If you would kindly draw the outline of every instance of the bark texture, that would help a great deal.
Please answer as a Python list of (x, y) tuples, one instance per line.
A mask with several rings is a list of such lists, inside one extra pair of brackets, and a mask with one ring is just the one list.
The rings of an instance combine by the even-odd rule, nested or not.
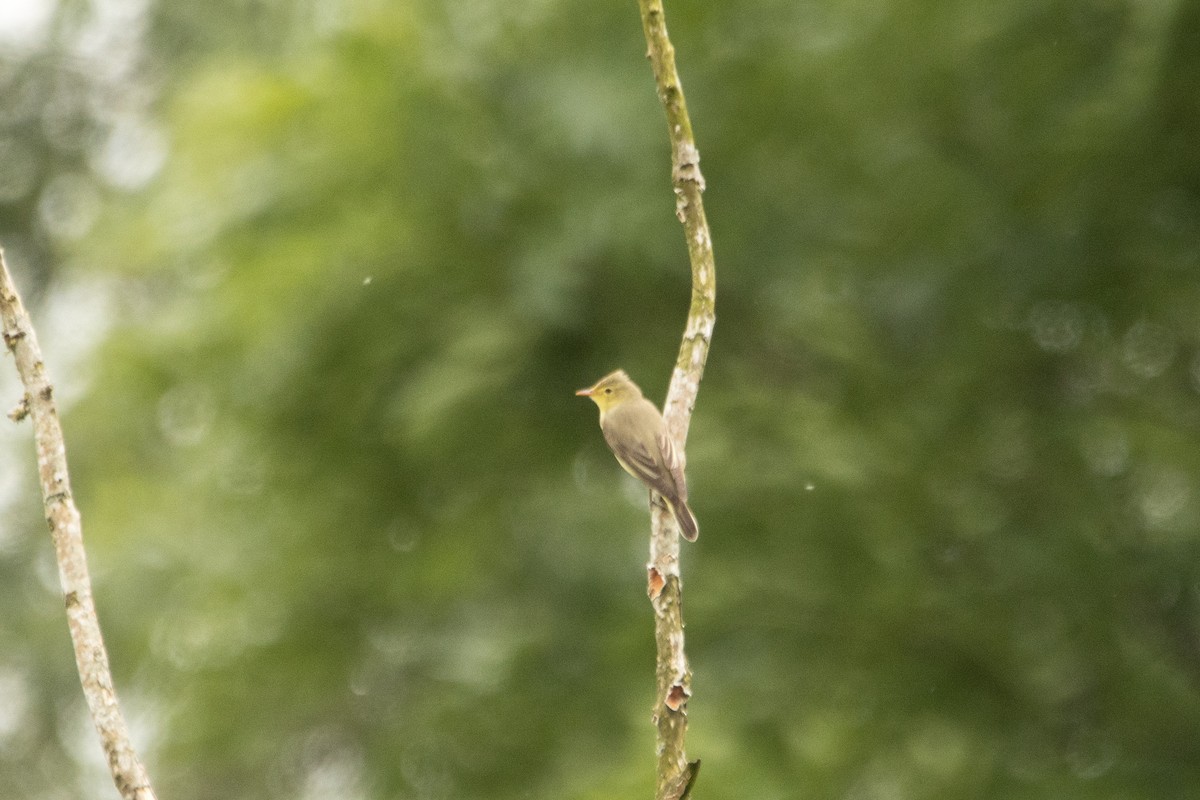
[(52, 537), (77, 667), (89, 711), (98, 732), (117, 789), (125, 800), (155, 800), (149, 778), (135, 751), (119, 707), (94, 602), (82, 539), (81, 520), (71, 493), (63, 434), (54, 397), (32, 323), (19, 297), (0, 250), (0, 317), (5, 345), (13, 354), (26, 396), (9, 416), (16, 422), (30, 416), (33, 425), (39, 478), (43, 497), (45, 515)]
[[(711, 237), (702, 198), (705, 186), (684, 95), (675, 64), (675, 51), (669, 39), (661, 0), (639, 0), (641, 17), (658, 95), (665, 109), (672, 156), (672, 180), (676, 201), (676, 214), (684, 228), (692, 275), (691, 305), (664, 408), (665, 421), (679, 453), (684, 454), (687, 435), (714, 328), (716, 276)], [(687, 761), (685, 745), (687, 726), (687, 701), (691, 694), (691, 673), (685, 651), (681, 577), (679, 565), (680, 545), (677, 524), (668, 508), (655, 506), (652, 515), (649, 573), (649, 592), (655, 615), (657, 662), (657, 690), (654, 714), (658, 752), (656, 800), (680, 800), (690, 793), (700, 763)]]

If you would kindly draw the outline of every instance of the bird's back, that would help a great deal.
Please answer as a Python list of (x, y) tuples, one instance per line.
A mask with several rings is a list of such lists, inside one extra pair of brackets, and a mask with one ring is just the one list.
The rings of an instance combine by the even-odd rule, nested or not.
[(625, 470), (655, 490), (671, 499), (686, 499), (687, 493), (682, 467), (668, 436), (662, 416), (653, 403), (642, 397), (621, 404), (609, 410), (601, 419), (601, 427), (606, 441)]

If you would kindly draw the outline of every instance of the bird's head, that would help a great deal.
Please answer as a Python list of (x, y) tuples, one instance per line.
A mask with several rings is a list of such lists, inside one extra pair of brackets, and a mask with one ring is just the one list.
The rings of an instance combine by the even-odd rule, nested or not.
[(625, 401), (643, 396), (640, 390), (623, 370), (616, 370), (598, 381), (591, 387), (577, 391), (576, 395), (590, 398), (600, 409), (602, 413), (607, 411)]

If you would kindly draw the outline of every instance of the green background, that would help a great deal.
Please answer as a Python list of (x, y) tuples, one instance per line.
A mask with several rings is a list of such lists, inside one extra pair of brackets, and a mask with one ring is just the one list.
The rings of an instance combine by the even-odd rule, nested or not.
[[(671, 190), (666, 132), (632, 1), (63, 2), (0, 54), (0, 237), (31, 307), (63, 400), (72, 474), (119, 690), (161, 798), (638, 798), (653, 794), (653, 632), (645, 586), (646, 500), (606, 452), (592, 406), (571, 392), (619, 366), (661, 401), (683, 327), (691, 280)], [(1200, 3), (1037, 0), (679, 1), (666, 9), (701, 154), (718, 269), (717, 328), (688, 443), (689, 482), (702, 537), (682, 551), (689, 653), (695, 675), (688, 754), (704, 761), (695, 797), (704, 799), (1194, 798), (1200, 787)], [(80, 696), (33, 476), (29, 427), (4, 424), (0, 445), (0, 783), (13, 798), (113, 797)], [(6, 404), (20, 396), (11, 365), (0, 376)]]

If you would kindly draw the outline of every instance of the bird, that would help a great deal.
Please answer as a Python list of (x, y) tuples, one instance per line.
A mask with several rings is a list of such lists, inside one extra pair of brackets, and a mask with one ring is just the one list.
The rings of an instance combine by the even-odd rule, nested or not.
[(687, 502), (687, 488), (683, 463), (668, 432), (662, 414), (623, 370), (618, 369), (602, 378), (590, 387), (578, 390), (576, 396), (589, 397), (599, 408), (599, 422), (605, 440), (621, 466), (662, 498), (672, 512), (685, 539), (694, 542), (698, 536), (698, 524)]

